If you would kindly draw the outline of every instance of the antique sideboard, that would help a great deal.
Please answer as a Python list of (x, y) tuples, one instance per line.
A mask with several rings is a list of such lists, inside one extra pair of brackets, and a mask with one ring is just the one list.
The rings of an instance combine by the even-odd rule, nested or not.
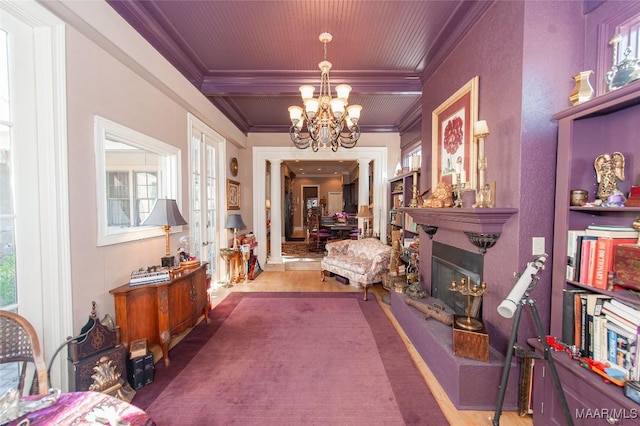
[(208, 294), (209, 281), (206, 272), (206, 262), (196, 267), (181, 270), (172, 274), (171, 280), (163, 282), (133, 286), (126, 284), (111, 290), (115, 300), (116, 323), (120, 329), (121, 342), (128, 348), (132, 341), (139, 339), (146, 338), (149, 346), (160, 345), (166, 365), (170, 364), (168, 353), (171, 336), (178, 334), (190, 327), (196, 325), (201, 315), (209, 322), (210, 304)]

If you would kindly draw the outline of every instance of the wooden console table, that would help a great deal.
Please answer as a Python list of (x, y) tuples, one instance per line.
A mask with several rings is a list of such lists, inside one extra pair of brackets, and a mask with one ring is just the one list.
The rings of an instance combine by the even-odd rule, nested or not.
[(184, 269), (173, 274), (171, 281), (134, 286), (126, 284), (109, 291), (114, 295), (116, 322), (120, 329), (121, 342), (128, 348), (131, 341), (145, 337), (149, 346), (160, 345), (166, 366), (170, 364), (168, 353), (171, 336), (180, 333), (196, 324), (202, 314), (209, 323), (210, 304), (208, 294), (209, 283), (206, 274), (206, 262), (194, 268)]

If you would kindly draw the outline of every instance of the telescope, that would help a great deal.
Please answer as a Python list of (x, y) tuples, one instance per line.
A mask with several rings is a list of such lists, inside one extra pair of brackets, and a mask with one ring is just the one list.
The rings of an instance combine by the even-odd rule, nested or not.
[(545, 252), (534, 261), (528, 263), (526, 269), (519, 277), (513, 288), (505, 300), (503, 300), (497, 309), (498, 313), (505, 318), (512, 318), (520, 301), (531, 285), (533, 281), (537, 279), (537, 275), (540, 269), (543, 269), (545, 263), (548, 256)]

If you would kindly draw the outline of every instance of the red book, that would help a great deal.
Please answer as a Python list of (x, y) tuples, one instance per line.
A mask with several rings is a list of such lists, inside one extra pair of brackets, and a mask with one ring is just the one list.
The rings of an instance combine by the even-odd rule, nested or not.
[(637, 239), (631, 238), (615, 238), (599, 237), (596, 242), (595, 261), (595, 267), (592, 284), (595, 288), (604, 289), (606, 290), (608, 285), (608, 273), (613, 270), (613, 261), (614, 247), (619, 244), (633, 244), (637, 242)]
[[(581, 257), (580, 262), (580, 274), (579, 281), (581, 284), (590, 285), (592, 284), (592, 273), (594, 269), (593, 266), (593, 261), (595, 257), (595, 243), (598, 237), (589, 236), (585, 236), (582, 241)], [(592, 242), (594, 246), (594, 250), (591, 250)]]

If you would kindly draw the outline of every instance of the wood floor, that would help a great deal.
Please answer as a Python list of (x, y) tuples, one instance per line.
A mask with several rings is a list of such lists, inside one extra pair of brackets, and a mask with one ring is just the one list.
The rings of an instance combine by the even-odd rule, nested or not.
[[(237, 283), (231, 288), (216, 288), (211, 292), (213, 308), (231, 292), (236, 291), (261, 292), (347, 292), (360, 291), (353, 287), (339, 283), (333, 278), (327, 277), (324, 283), (320, 281), (320, 270), (306, 270), (290, 269), (283, 271), (263, 271), (255, 280)], [(472, 425), (491, 425), (494, 411), (460, 411), (456, 409), (430, 370), (402, 330), (392, 314), (389, 306), (380, 301), (385, 292), (381, 285), (375, 285), (371, 293), (376, 297), (370, 297), (370, 303), (380, 303), (384, 311), (391, 321), (406, 345), (409, 352), (415, 363), (451, 425), (467, 426)], [(500, 426), (529, 426), (533, 424), (530, 417), (520, 417), (516, 412), (503, 412), (500, 418)], [(425, 425), (429, 425), (427, 419)], [(482, 388), (477, 391), (482, 392)]]

